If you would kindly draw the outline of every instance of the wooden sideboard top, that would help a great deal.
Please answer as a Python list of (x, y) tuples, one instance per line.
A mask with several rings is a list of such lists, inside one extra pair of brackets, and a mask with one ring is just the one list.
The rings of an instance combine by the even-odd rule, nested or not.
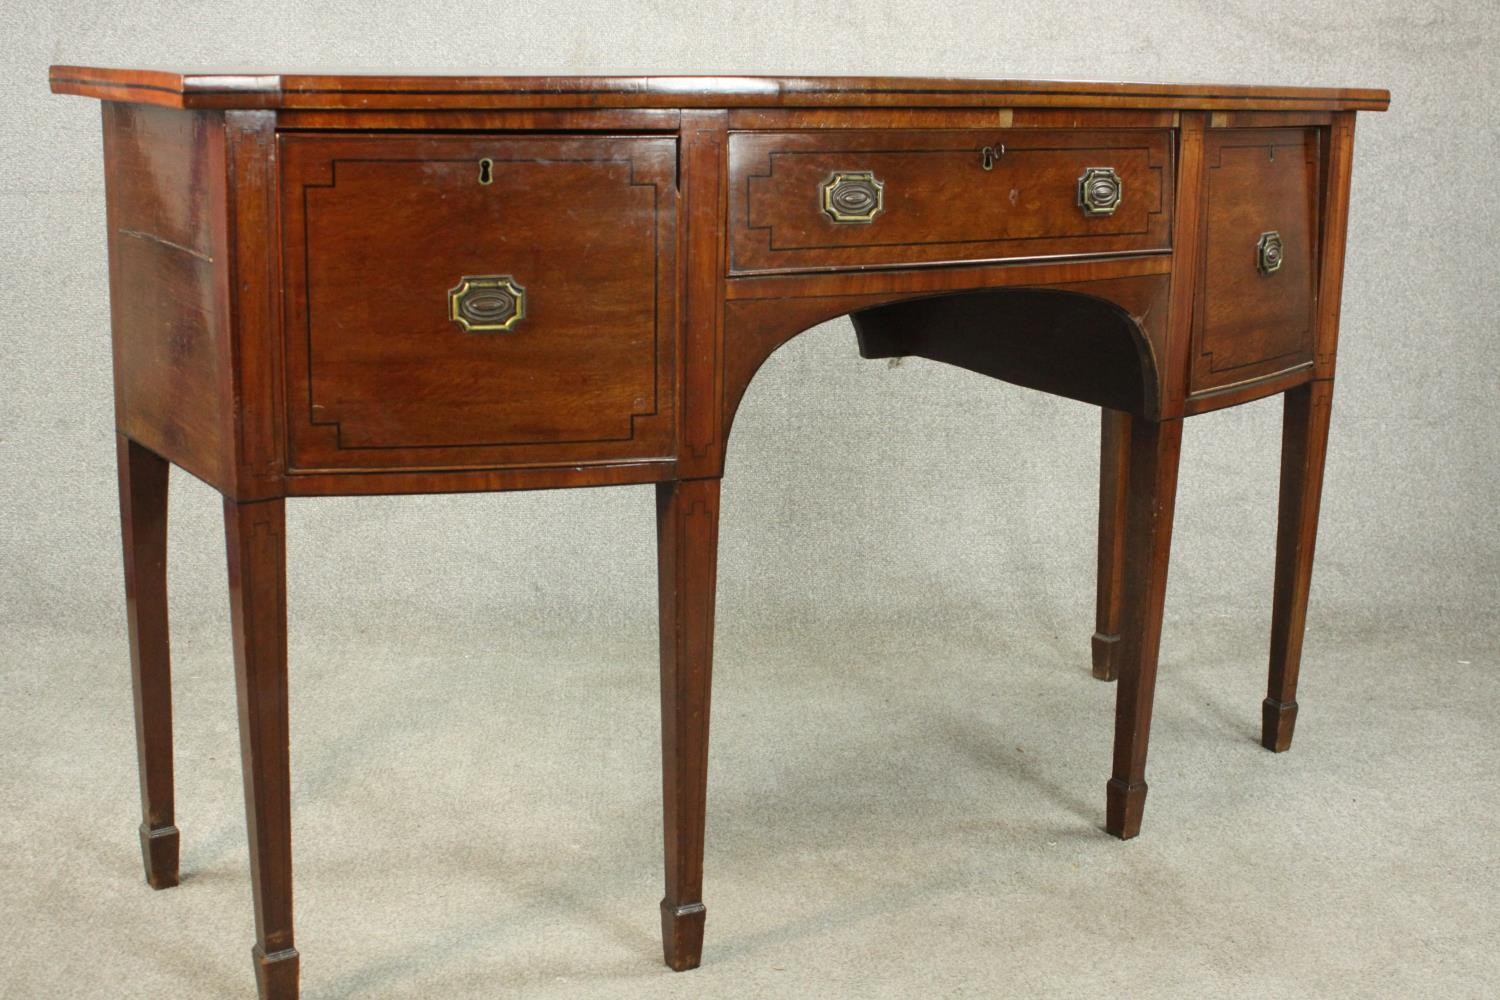
[(52, 92), (180, 108), (251, 109), (437, 109), (859, 107), (1080, 107), (1188, 110), (1383, 111), (1389, 106), (1389, 91), (1380, 89), (1276, 87), (1209, 84), (1157, 84), (880, 77), (655, 76), (547, 77), (440, 75), (222, 73), (54, 65), (49, 74)]

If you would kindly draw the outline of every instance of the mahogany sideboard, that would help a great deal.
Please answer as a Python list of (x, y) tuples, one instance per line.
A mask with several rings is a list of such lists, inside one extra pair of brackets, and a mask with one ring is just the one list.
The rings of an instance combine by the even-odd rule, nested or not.
[(174, 821), (165, 556), (168, 467), (174, 463), (223, 494), (260, 996), (296, 997), (299, 959), (293, 940), (284, 521), (285, 497), (657, 484), (666, 879), (661, 911), (666, 964), (681, 971), (699, 964), (705, 917), (701, 888), (720, 481), (731, 420), (754, 372), (776, 348), (807, 328), (848, 313), (864, 357), (920, 356), (1102, 407), (1098, 604), (1093, 673), (1118, 682), (1113, 771), (1107, 785), (1106, 830), (1123, 839), (1138, 834), (1146, 792), (1145, 770), (1183, 418), (1279, 393), (1285, 402), (1265, 747), (1289, 748), (1334, 378), (1355, 113), (1387, 108), (1385, 90), (868, 78), (540, 78), (202, 74), (52, 66), (51, 90), (102, 101), (115, 397), (126, 593), (144, 822), (139, 830), (148, 883), (159, 889), (178, 883), (179, 833)]

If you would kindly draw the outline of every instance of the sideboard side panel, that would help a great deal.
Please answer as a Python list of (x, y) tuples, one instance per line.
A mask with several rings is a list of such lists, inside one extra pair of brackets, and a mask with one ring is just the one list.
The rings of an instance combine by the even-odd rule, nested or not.
[(117, 428), (121, 433), (219, 489), (231, 482), (229, 436), (219, 379), (228, 353), (228, 328), (221, 305), (218, 272), (223, 265), (221, 239), (224, 222), (224, 136), (222, 115), (105, 101), (103, 107), (112, 338), (115, 379)]

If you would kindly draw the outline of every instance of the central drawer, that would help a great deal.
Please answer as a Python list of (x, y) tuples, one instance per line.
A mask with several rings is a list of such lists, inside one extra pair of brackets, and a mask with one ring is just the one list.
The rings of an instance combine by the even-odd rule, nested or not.
[(670, 457), (674, 453), (676, 181), (676, 137), (639, 135), (290, 134), (281, 137), (288, 437), (292, 471), (352, 469), (443, 469), (571, 464)]
[(1171, 246), (1171, 134), (1164, 130), (919, 130), (818, 132), (738, 132), (729, 137), (730, 272), (736, 274), (938, 264), (956, 262), (1167, 251)]

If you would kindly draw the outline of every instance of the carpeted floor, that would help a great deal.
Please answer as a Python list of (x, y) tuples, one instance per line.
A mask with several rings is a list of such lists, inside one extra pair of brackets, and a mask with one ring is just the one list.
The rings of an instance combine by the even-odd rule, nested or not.
[[(981, 624), (968, 632), (840, 627), (838, 621), (774, 634), (747, 632), (731, 618), (721, 624), (713, 719), (704, 966), (676, 975), (659, 962), (660, 832), (654, 643), (639, 637), (611, 644), (534, 630), (470, 630), (406, 641), (365, 631), (311, 638), (293, 627), (292, 660), (297, 912), (305, 998), (667, 997), (1493, 997), (1500, 980), (1500, 872), (1497, 642), (1454, 646), (1423, 634), (1309, 635), (1296, 746), (1278, 757), (1256, 744), (1264, 646), (1248, 628), (1169, 628), (1159, 685), (1144, 835), (1124, 844), (1101, 832), (1114, 689), (1087, 676), (1087, 636), (1039, 637)], [(178, 821), (183, 833), (182, 886), (154, 893), (140, 879), (133, 744), (123, 645), (48, 634), (7, 636), (3, 697), (17, 726), (0, 743), (1, 996), (8, 998), (252, 997), (252, 925), (227, 639), (201, 632), (177, 640)]]

